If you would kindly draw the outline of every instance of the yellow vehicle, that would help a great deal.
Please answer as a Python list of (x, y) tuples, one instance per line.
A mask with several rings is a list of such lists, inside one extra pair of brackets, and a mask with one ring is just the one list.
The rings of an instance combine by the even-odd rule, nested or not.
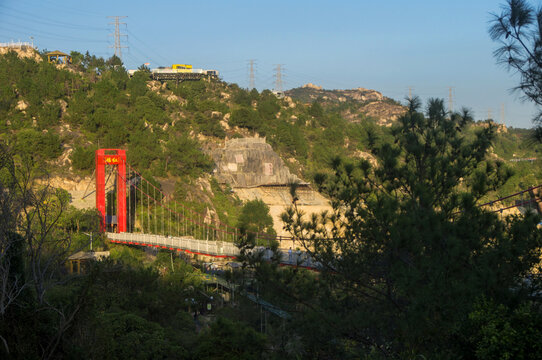
[(184, 64), (173, 64), (172, 67), (172, 69), (192, 69), (192, 65)]

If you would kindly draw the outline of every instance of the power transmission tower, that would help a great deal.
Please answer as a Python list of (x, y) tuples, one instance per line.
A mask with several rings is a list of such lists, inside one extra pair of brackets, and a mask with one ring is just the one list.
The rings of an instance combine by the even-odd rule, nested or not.
[(488, 114), (487, 116), (488, 120), (493, 120), (492, 117), (492, 109), (488, 109)]
[(254, 71), (255, 59), (250, 59), (249, 62), (249, 90), (251, 90), (255, 88), (255, 76)]
[(454, 87), (450, 86), (449, 89), (449, 109), (450, 117), (453, 112), (453, 91)]
[(122, 48), (129, 48), (126, 46), (121, 45), (121, 36), (123, 36), (127, 37), (127, 35), (125, 34), (121, 34), (120, 31), (120, 25), (122, 24), (126, 25), (126, 23), (124, 22), (120, 22), (120, 19), (127, 18), (127, 16), (108, 16), (108, 18), (111, 18), (115, 20), (113, 22), (109, 22), (108, 24), (113, 25), (115, 25), (115, 30), (114, 34), (109, 34), (109, 36), (114, 36), (114, 46), (109, 46), (110, 48), (114, 48), (115, 50), (115, 55), (121, 59), (122, 61)]
[(504, 103), (501, 103), (501, 112), (500, 116), (501, 124), (504, 125), (505, 123), (505, 114)]
[(412, 92), (413, 88), (412, 87), (408, 87), (408, 96), (409, 100), (412, 100)]
[(282, 92), (282, 73), (284, 69), (284, 67), (283, 69), (284, 64), (277, 64), (274, 69), (276, 73), (275, 74), (275, 91), (280, 92)]

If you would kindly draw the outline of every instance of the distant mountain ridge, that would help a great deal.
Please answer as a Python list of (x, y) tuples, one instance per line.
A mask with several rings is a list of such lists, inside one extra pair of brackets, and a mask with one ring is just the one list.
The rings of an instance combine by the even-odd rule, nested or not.
[(340, 90), (336, 89), (332, 90), (324, 89), (320, 86), (311, 83), (307, 83), (301, 87), (285, 91), (285, 94), (293, 99), (306, 103), (311, 103), (317, 100), (328, 106), (336, 106), (340, 108), (342, 117), (352, 122), (360, 122), (363, 116), (373, 118), (377, 121), (379, 125), (388, 126), (405, 112), (406, 108), (396, 101), (383, 95), (382, 93), (375, 90), (362, 88)]

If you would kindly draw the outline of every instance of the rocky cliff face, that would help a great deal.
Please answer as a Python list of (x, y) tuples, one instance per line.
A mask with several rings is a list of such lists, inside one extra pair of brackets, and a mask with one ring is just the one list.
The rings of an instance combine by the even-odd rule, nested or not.
[[(284, 230), (281, 215), (293, 202), (287, 185), (293, 181), (303, 183), (299, 178), (291, 173), (277, 153), (273, 151), (272, 147), (261, 138), (241, 138), (226, 141), (225, 147), (213, 150), (211, 154), (216, 164), (215, 175), (219, 182), (230, 184), (238, 198), (244, 201), (259, 199), (268, 205), (274, 224), (274, 228), (278, 235), (285, 236), (291, 235)], [(323, 211), (331, 211), (332, 209), (327, 198), (307, 186), (303, 186), (297, 191), (299, 209), (309, 216), (313, 214), (319, 214)], [(293, 244), (280, 244), (287, 248)]]
[(216, 165), (215, 174), (219, 182), (230, 184), (232, 187), (241, 188), (252, 187), (264, 185), (281, 185), (288, 184), (295, 181), (301, 182), (298, 177), (290, 173), (289, 169), (285, 166), (281, 158), (273, 151), (272, 147), (261, 138), (241, 138), (226, 141), (224, 148), (215, 149), (210, 153)]
[(326, 90), (319, 86), (310, 83), (298, 88), (289, 90), (284, 93), (291, 98), (307, 103), (311, 103), (315, 100), (320, 99), (324, 104), (332, 106), (350, 103), (354, 105), (349, 109), (343, 110), (342, 114), (344, 118), (354, 122), (359, 121), (359, 115), (362, 114), (377, 119), (379, 124), (384, 126), (388, 126), (406, 111), (406, 108), (391, 99), (386, 97), (381, 93), (375, 90), (367, 89), (360, 87), (355, 89), (339, 90)]

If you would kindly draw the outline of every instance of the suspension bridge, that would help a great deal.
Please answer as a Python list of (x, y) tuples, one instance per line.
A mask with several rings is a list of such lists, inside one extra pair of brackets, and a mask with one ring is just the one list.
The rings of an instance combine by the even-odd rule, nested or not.
[[(292, 238), (277, 238), (264, 233), (245, 233), (223, 222), (216, 216), (212, 216), (210, 211), (198, 212), (175, 200), (174, 196), (165, 194), (157, 184), (143, 177), (141, 173), (126, 162), (126, 150), (114, 149), (100, 149), (95, 152), (96, 170), (96, 207), (100, 215), (101, 227), (110, 242), (121, 244), (143, 246), (218, 258), (233, 259), (237, 258), (240, 252), (236, 245), (246, 236), (251, 236), (260, 244), (268, 244), (272, 241), (293, 240)], [(530, 209), (541, 212), (540, 199), (537, 193), (542, 185), (538, 185), (521, 191), (480, 205), (480, 207), (490, 206), (494, 212), (502, 212), (513, 208)], [(313, 268), (318, 266), (307, 253), (295, 253), (281, 248), (281, 264)], [(260, 251), (264, 259), (270, 259), (273, 253), (264, 246), (255, 249)], [(514, 200), (513, 205), (505, 205), (505, 199), (509, 203)], [(500, 208), (494, 209), (500, 204)]]
[[(234, 259), (241, 253), (236, 245), (246, 236), (251, 236), (260, 246), (255, 251), (261, 251), (264, 259), (271, 259), (272, 253), (268, 248), (272, 241), (293, 240), (289, 237), (277, 237), (255, 232), (244, 232), (221, 221), (209, 211), (199, 212), (192, 209), (163, 192), (157, 184), (143, 177), (141, 173), (126, 162), (126, 150), (114, 149), (98, 149), (95, 154), (96, 168), (96, 207), (100, 215), (101, 227), (110, 242), (121, 244), (143, 246), (217, 258)], [(315, 265), (307, 254), (296, 253), (292, 254), (282, 249), (282, 264), (310, 267)], [(111, 187), (106, 185), (112, 183)]]

